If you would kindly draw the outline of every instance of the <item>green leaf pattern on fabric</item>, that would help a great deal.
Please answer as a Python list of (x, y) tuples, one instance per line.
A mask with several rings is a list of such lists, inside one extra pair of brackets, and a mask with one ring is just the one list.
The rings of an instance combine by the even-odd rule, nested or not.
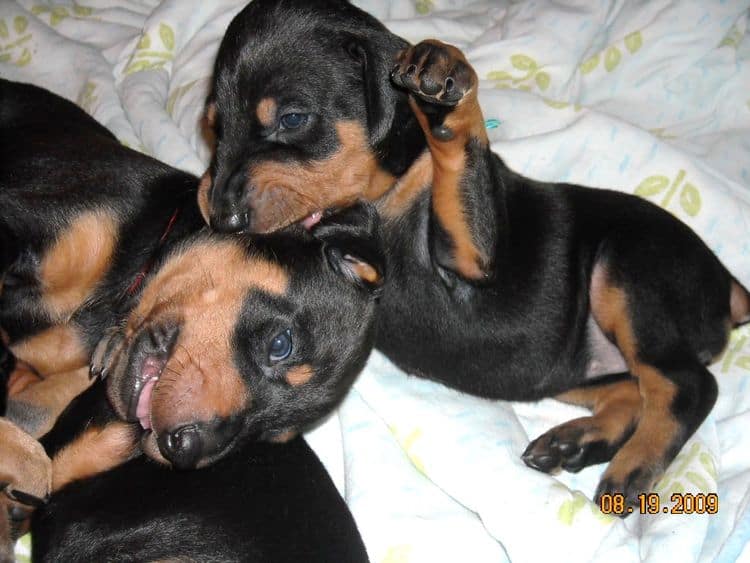
[(541, 91), (545, 91), (551, 86), (551, 77), (535, 59), (528, 55), (520, 53), (517, 53), (510, 56), (510, 65), (513, 71), (503, 70), (494, 70), (487, 73), (487, 79), (495, 82), (495, 87), (502, 89), (511, 88), (526, 91), (530, 91), (535, 87)]
[(29, 22), (27, 18), (23, 16), (16, 16), (9, 22), (4, 18), (0, 18), (0, 63), (11, 63), (21, 67), (28, 65), (32, 59), (32, 52), (29, 46), (32, 39), (32, 34), (27, 32)]
[(408, 563), (413, 549), (411, 545), (407, 544), (401, 544), (390, 547), (382, 561), (382, 563)]
[(750, 371), (750, 325), (736, 329), (731, 333), (729, 343), (719, 361), (720, 368), (719, 369), (721, 373), (726, 373), (735, 368)]
[(175, 106), (179, 100), (193, 88), (200, 80), (197, 79), (182, 85), (178, 87), (169, 95), (166, 106), (166, 110), (170, 117), (175, 118), (174, 111)]
[[(599, 67), (599, 63), (603, 60), (604, 64), (601, 66), (609, 73), (614, 72), (620, 64), (623, 58), (623, 51), (617, 44), (611, 44), (600, 52), (593, 55), (586, 59), (579, 66), (579, 70), (583, 76), (593, 73)], [(641, 31), (635, 31), (625, 36), (623, 42), (625, 49), (630, 55), (634, 55), (642, 48), (644, 41)]]
[(680, 170), (673, 179), (666, 175), (653, 175), (646, 178), (635, 188), (634, 194), (645, 198), (652, 198), (663, 194), (662, 198), (655, 202), (667, 210), (672, 204), (676, 194), (678, 196), (679, 209), (691, 217), (695, 217), (700, 213), (702, 206), (702, 200), (699, 189), (694, 184), (685, 181), (686, 175), (685, 170)]
[(662, 503), (666, 506), (672, 506), (671, 495), (675, 493), (683, 494), (686, 490), (690, 489), (695, 492), (707, 494), (716, 492), (716, 463), (711, 453), (702, 442), (695, 442), (687, 449), (683, 448), (662, 478), (655, 486), (655, 492), (660, 495)]
[(431, 0), (415, 0), (415, 6), (417, 13), (421, 15), (425, 15), (429, 13), (433, 10), (434, 6), (434, 2)]
[(152, 35), (148, 30), (144, 30), (137, 44), (136, 49), (124, 71), (125, 75), (129, 75), (136, 72), (160, 69), (173, 60), (176, 42), (173, 28), (162, 21), (158, 27), (158, 32)]
[(621, 60), (622, 56), (621, 52), (615, 45), (606, 50), (605, 58), (605, 62), (604, 66), (608, 72), (612, 72), (619, 64)]
[(595, 54), (585, 61), (580, 65), (580, 70), (583, 75), (588, 74), (596, 69), (600, 61), (600, 54)]
[(91, 115), (94, 115), (95, 104), (96, 104), (99, 98), (96, 94), (96, 89), (97, 87), (95, 83), (91, 81), (87, 81), (85, 84), (76, 101), (78, 105)]
[[(592, 502), (580, 491), (572, 491), (572, 497), (562, 502), (558, 508), (557, 517), (560, 522), (567, 526), (572, 526), (578, 516), (584, 509), (588, 508), (588, 512), (600, 523), (606, 525), (610, 525), (616, 520), (616, 516), (602, 513), (598, 506)], [(560, 486), (565, 492), (570, 494), (570, 491)]]
[(89, 17), (94, 13), (94, 9), (90, 7), (75, 3), (71, 6), (58, 4), (36, 4), (31, 7), (31, 12), (37, 16), (48, 15), (50, 25), (54, 27), (58, 26), (62, 21), (68, 18), (73, 18), (77, 19)]
[(414, 428), (408, 431), (400, 428), (390, 427), (391, 432), (399, 443), (401, 447), (417, 470), (424, 475), (426, 475), (425, 466), (421, 458), (418, 453), (419, 448), (418, 443), (422, 436), (422, 428)]
[(722, 40), (719, 44), (719, 48), (725, 47), (729, 47), (733, 49), (738, 49), (744, 37), (744, 33), (735, 25), (730, 28), (730, 29)]

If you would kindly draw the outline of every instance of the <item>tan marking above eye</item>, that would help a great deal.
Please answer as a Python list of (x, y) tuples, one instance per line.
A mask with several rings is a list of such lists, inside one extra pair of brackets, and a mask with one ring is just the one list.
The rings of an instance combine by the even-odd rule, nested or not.
[(58, 322), (66, 321), (89, 296), (97, 284), (108, 271), (117, 240), (118, 223), (112, 215), (102, 210), (80, 214), (60, 235), (52, 246), (44, 254), (40, 269), (43, 302), (53, 321)]
[(285, 376), (286, 381), (293, 387), (297, 387), (305, 384), (311, 380), (314, 375), (314, 369), (308, 364), (301, 365), (295, 366), (288, 370)]
[(276, 121), (277, 105), (275, 99), (268, 97), (261, 99), (256, 108), (256, 114), (259, 121), (264, 127), (270, 127), (274, 125)]

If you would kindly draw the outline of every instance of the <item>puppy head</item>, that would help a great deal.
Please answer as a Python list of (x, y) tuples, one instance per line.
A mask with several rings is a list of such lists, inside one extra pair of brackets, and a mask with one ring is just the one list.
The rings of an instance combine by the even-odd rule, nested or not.
[(394, 127), (401, 126), (399, 112), (409, 111), (405, 95), (390, 85), (389, 75), (397, 52), (407, 43), (386, 30), (378, 21), (346, 2), (334, 0), (312, 2), (287, 0), (273, 2), (255, 0), (231, 22), (216, 58), (213, 86), (205, 114), (213, 132), (216, 152), (201, 183), (198, 200), (205, 219), (216, 231), (266, 233), (299, 221), (310, 227), (324, 210), (349, 206), (358, 199), (375, 200), (393, 185), (395, 171), (384, 165), (384, 158), (393, 148), (389, 141)]
[(328, 414), (341, 399), (366, 360), (372, 346), (375, 293), (381, 282), (383, 263), (375, 212), (371, 207), (355, 206), (342, 214), (323, 219), (311, 234), (301, 230), (253, 239), (202, 235), (191, 241), (168, 258), (143, 291), (140, 301), (123, 326), (102, 340), (94, 354), (93, 366), (101, 365), (106, 375), (109, 399), (118, 415), (125, 420), (139, 421), (146, 431), (142, 443), (147, 455), (178, 468), (192, 468), (212, 463), (242, 439), (280, 440), (288, 437)]

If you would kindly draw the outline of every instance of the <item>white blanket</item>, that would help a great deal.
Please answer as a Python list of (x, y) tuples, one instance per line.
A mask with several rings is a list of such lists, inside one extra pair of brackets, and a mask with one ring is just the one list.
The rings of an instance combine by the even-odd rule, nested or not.
[[(494, 149), (515, 169), (537, 179), (567, 181), (637, 193), (668, 209), (698, 232), (741, 282), (750, 287), (750, 38), (747, 34), (750, 0), (523, 0), (360, 0), (359, 4), (411, 41), (434, 36), (464, 48), (482, 79), (480, 95)], [(308, 438), (324, 460), (353, 511), (373, 561), (386, 563), (515, 561), (732, 561), (750, 554), (750, 327), (735, 331), (726, 354), (711, 368), (720, 383), (719, 403), (656, 487), (667, 507), (671, 492), (718, 493), (721, 505), (717, 515), (635, 515), (623, 521), (603, 514), (589, 501), (604, 466), (591, 467), (576, 475), (547, 476), (524, 467), (519, 457), (529, 440), (556, 424), (584, 413), (548, 399), (534, 405), (483, 401), (401, 373), (377, 352), (339, 411)], [(197, 128), (216, 49), (226, 26), (243, 2), (186, 0), (93, 0), (73, 1), (3, 0), (0, 4), (0, 76), (36, 83), (74, 100), (129, 145), (183, 169), (202, 174), (208, 158)]]

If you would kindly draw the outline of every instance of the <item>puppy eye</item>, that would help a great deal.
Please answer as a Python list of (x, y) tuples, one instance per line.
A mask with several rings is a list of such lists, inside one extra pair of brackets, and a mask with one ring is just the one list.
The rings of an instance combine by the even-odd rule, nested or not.
[(300, 113), (289, 113), (284, 115), (280, 118), (280, 122), (283, 128), (288, 129), (295, 129), (300, 127), (305, 124), (308, 120), (308, 114)]
[(289, 357), (293, 349), (291, 330), (288, 329), (276, 335), (271, 341), (268, 353), (270, 362), (275, 363), (283, 360)]

